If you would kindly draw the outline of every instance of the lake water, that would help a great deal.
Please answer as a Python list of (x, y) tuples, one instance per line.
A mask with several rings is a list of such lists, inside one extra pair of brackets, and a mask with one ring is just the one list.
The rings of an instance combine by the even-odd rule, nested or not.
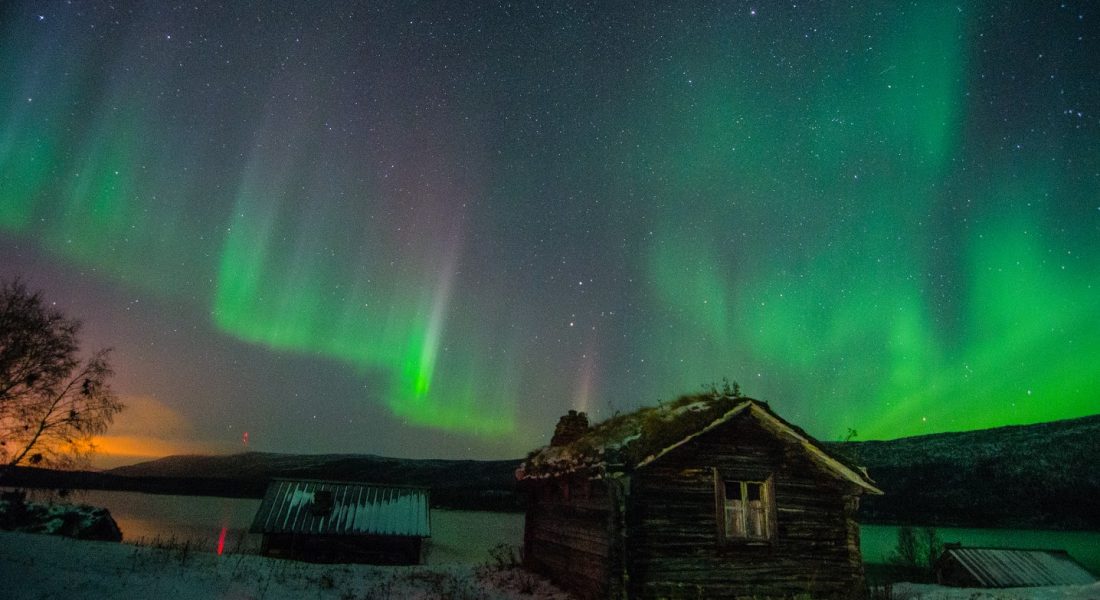
[[(261, 536), (247, 531), (260, 504), (260, 499), (248, 499), (150, 494), (134, 492), (90, 490), (75, 490), (66, 501), (108, 508), (119, 526), (127, 543), (153, 543), (159, 539), (190, 543), (196, 550), (213, 551), (217, 548), (222, 529), (226, 530), (224, 548), (225, 552), (246, 551), (259, 551)], [(430, 514), (432, 534), (425, 548), (426, 564), (483, 563), (490, 561), (490, 550), (501, 543), (521, 547), (523, 536), (523, 514), (432, 509)]]
[[(261, 500), (192, 496), (176, 496), (113, 491), (78, 490), (70, 500), (108, 508), (124, 533), (124, 542), (150, 542), (156, 538), (186, 540), (201, 549), (214, 551), (223, 527), (226, 529), (225, 546), (227, 551), (259, 549), (260, 536), (246, 533)], [(428, 542), (426, 554), (428, 564), (463, 563), (482, 563), (489, 561), (489, 550), (500, 543), (521, 547), (523, 536), (523, 515), (514, 513), (476, 512), (433, 509), (431, 513), (432, 538)], [(1064, 549), (1093, 573), (1100, 574), (1100, 532), (1077, 532), (1034, 530), (936, 528), (940, 539), (946, 542), (960, 542), (968, 546), (981, 546), (1054, 549)], [(886, 563), (896, 544), (898, 526), (862, 525), (861, 544), (864, 560), (870, 563)]]

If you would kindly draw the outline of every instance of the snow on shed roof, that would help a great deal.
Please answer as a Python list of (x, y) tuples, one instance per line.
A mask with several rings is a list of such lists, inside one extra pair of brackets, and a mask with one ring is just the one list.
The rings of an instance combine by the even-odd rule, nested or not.
[(326, 535), (373, 535), (419, 537), (430, 537), (429, 494), (427, 489), (410, 487), (386, 486), (367, 483), (284, 479), (274, 479), (269, 485), (250, 529), (254, 533), (284, 533)]
[(798, 443), (816, 463), (843, 478), (852, 481), (869, 493), (882, 494), (863, 469), (832, 453), (801, 429), (787, 422), (774, 413), (765, 402), (739, 396), (711, 394), (683, 396), (671, 404), (641, 409), (629, 414), (616, 416), (594, 426), (584, 435), (568, 445), (543, 447), (531, 453), (517, 472), (517, 479), (538, 479), (585, 471), (600, 477), (608, 473), (642, 468), (680, 446), (744, 413), (756, 418), (763, 426), (778, 437), (783, 437)]
[(992, 588), (1007, 587), (1027, 587), (1065, 585), (1088, 585), (1098, 580), (1062, 550), (959, 547), (945, 550), (939, 561), (954, 560), (971, 574), (979, 585)]

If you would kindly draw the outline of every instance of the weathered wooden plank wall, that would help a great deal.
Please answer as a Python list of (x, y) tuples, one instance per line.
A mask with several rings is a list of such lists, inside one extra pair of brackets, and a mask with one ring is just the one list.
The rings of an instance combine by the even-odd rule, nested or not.
[[(862, 593), (862, 566), (858, 551), (858, 526), (853, 519), (857, 491), (852, 485), (823, 474), (797, 446), (779, 441), (750, 419), (735, 419), (635, 472), (627, 510), (627, 560), (632, 598), (785, 598), (808, 594), (814, 598), (850, 598)], [(762, 481), (772, 476), (777, 510), (776, 537), (767, 543), (724, 541), (718, 527), (713, 468), (717, 468), (722, 479)]]
[(604, 598), (608, 590), (609, 540), (609, 522), (611, 507), (606, 485), (602, 482), (576, 478), (527, 483), (530, 501), (525, 524), (525, 562), (529, 568), (550, 576), (562, 586), (582, 598)]

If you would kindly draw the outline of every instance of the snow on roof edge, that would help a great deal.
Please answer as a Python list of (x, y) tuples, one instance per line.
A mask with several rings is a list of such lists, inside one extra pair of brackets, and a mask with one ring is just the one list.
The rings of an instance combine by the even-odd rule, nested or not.
[[(747, 409), (763, 425), (781, 435), (785, 435), (799, 444), (815, 463), (843, 479), (850, 481), (871, 494), (882, 495), (883, 491), (876, 487), (864, 468), (852, 465), (847, 465), (804, 432), (772, 412), (765, 402), (749, 398), (737, 398), (741, 401), (707, 424), (657, 451), (652, 452), (633, 464), (630, 470), (643, 468), (679, 447), (720, 426)], [(535, 451), (516, 470), (516, 479), (521, 481), (548, 479), (590, 470), (593, 478), (604, 478), (624, 469), (625, 464), (609, 463), (604, 453), (608, 448), (621, 446), (621, 439), (619, 443), (593, 448), (597, 453), (593, 455), (577, 454), (569, 450), (569, 446), (557, 447), (558, 456), (547, 457), (546, 453), (556, 449), (548, 445)], [(699, 403), (676, 405), (671, 411), (680, 414)], [(541, 457), (551, 459), (541, 464), (531, 462)], [(637, 432), (627, 437), (639, 437)]]
[(707, 426), (691, 434), (656, 454), (648, 457), (634, 467), (640, 469), (657, 460), (669, 452), (720, 426), (733, 417), (747, 409), (754, 416), (770, 423), (784, 433), (792, 437), (813, 457), (825, 466), (872, 494), (883, 496), (884, 492), (872, 484), (866, 474), (855, 471), (830, 455), (822, 448), (769, 411), (762, 408), (753, 400), (746, 400)]
[(802, 447), (814, 458), (846, 479), (860, 486), (870, 493), (876, 495), (884, 495), (883, 491), (874, 485), (863, 468), (855, 470), (832, 456), (829, 452), (792, 426), (770, 412), (754, 405), (752, 409), (753, 416), (762, 417), (799, 442)]
[(675, 443), (663, 449), (659, 452), (646, 458), (635, 466), (640, 469), (664, 456), (666, 454), (723, 424), (733, 417), (742, 412), (753, 403), (749, 400), (745, 400), (724, 414), (702, 429), (692, 433)]

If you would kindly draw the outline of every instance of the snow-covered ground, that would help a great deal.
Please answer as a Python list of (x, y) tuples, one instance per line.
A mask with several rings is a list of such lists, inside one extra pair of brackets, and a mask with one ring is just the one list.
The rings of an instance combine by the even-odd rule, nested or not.
[[(162, 548), (105, 542), (81, 541), (63, 537), (0, 531), (0, 595), (7, 600), (146, 598), (192, 600), (268, 600), (295, 599), (384, 600), (415, 599), (568, 600), (569, 596), (538, 577), (517, 569), (471, 564), (454, 564), (414, 567), (379, 567), (363, 565), (324, 565), (266, 558), (252, 554), (216, 554), (178, 547)], [(1100, 585), (985, 590), (902, 583), (893, 586), (892, 600), (1100, 600)]]
[(158, 548), (106, 542), (81, 541), (63, 537), (0, 531), (0, 594), (7, 600), (34, 600), (54, 598), (93, 600), (140, 598), (195, 600), (228, 599), (238, 600), (323, 599), (360, 600), (450, 598), (454, 600), (477, 599), (523, 600), (565, 600), (569, 597), (544, 580), (518, 569), (466, 564), (414, 567), (378, 567), (363, 565), (327, 565), (272, 559), (250, 554), (214, 554), (176, 548)]
[(1081, 586), (1061, 586), (1030, 588), (1010, 588), (994, 590), (990, 589), (956, 588), (925, 584), (900, 583), (893, 586), (893, 600), (1100, 600), (1100, 583)]

